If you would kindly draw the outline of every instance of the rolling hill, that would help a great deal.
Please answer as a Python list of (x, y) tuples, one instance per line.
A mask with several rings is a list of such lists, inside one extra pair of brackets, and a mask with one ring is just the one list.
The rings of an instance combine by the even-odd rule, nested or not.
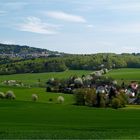
[(23, 46), (19, 45), (5, 44), (0, 43), (0, 56), (3, 57), (7, 56), (11, 58), (16, 58), (14, 57), (22, 58), (26, 58), (31, 57), (29, 58), (35, 57), (33, 58), (40, 57), (47, 57), (51, 55), (58, 55), (58, 54), (60, 55), (61, 53), (55, 51), (51, 51), (46, 49), (37, 48), (24, 45)]

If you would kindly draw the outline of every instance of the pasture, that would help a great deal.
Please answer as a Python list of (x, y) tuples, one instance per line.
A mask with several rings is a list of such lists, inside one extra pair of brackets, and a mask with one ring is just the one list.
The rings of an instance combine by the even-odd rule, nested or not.
[[(5, 92), (9, 90), (14, 91), (17, 99), (13, 100), (1, 99), (0, 102), (0, 138), (3, 139), (139, 139), (140, 137), (140, 106), (136, 105), (129, 105), (125, 108), (115, 110), (110, 108), (97, 108), (82, 106), (78, 106), (74, 105), (74, 96), (69, 94), (55, 93), (49, 93), (45, 92), (45, 88), (33, 87), (29, 88), (21, 87), (15, 87), (1, 86), (0, 91)], [(0, 76), (0, 81), (7, 80), (21, 80), (25, 83), (30, 84), (36, 83), (38, 78), (45, 82), (49, 78), (53, 77), (60, 78), (66, 78), (74, 74), (81, 75), (90, 73), (92, 71), (68, 71), (60, 73), (52, 73), (30, 74), (20, 74), (14, 75)], [(121, 70), (112, 70), (107, 74), (117, 79), (136, 80), (140, 80), (139, 73), (140, 75), (140, 69), (123, 69)], [(64, 103), (60, 104), (57, 103), (57, 97), (61, 95), (65, 98)], [(36, 102), (33, 102), (31, 96), (33, 94), (37, 94), (39, 98)]]
[(56, 72), (40, 73), (33, 73), (21, 74), (5, 75), (0, 75), (0, 82), (2, 82), (6, 80), (14, 80), (21, 81), (22, 83), (31, 85), (36, 86), (38, 82), (39, 79), (41, 82), (42, 83), (46, 83), (46, 82), (48, 79), (54, 77), (52, 78), (64, 79), (69, 78), (71, 76), (75, 75), (79, 76), (86, 75), (92, 72), (93, 71), (79, 70), (66, 70), (68, 71), (60, 72)]
[(35, 102), (21, 101), (5, 101), (1, 100), (0, 103), (0, 138), (4, 138), (7, 139), (11, 138), (16, 139), (14, 138), (21, 139), (21, 138), (28, 139), (46, 139), (44, 138), (53, 139), (111, 139), (115, 138), (122, 139), (131, 139), (135, 138), (136, 139), (140, 138), (140, 125), (139, 127), (140, 121), (140, 110), (136, 109), (120, 109), (116, 110), (110, 109), (103, 109), (86, 107), (76, 106), (68, 104), (44, 103)]
[(112, 70), (108, 73), (105, 75), (111, 77), (117, 80), (134, 81), (132, 80), (136, 81), (140, 81), (140, 69), (126, 68), (122, 69), (118, 69)]

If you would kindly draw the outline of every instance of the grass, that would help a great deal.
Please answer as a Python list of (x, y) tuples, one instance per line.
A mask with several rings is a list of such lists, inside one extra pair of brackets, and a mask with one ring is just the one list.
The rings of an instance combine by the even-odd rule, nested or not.
[(128, 69), (118, 69), (110, 71), (108, 74), (105, 75), (111, 77), (117, 80), (123, 80), (130, 81), (135, 80), (140, 81), (140, 69), (136, 69), (128, 68), (130, 69), (126, 68)]
[(48, 100), (51, 99), (52, 99), (54, 103), (57, 103), (57, 98), (58, 96), (62, 96), (66, 99), (65, 100), (64, 104), (73, 104), (74, 102), (73, 95), (64, 94), (60, 93), (50, 93), (45, 91), (45, 88), (31, 88), (15, 87), (0, 87), (0, 91), (3, 92), (5, 92), (9, 90), (12, 90), (16, 96), (16, 100), (21, 101), (32, 101), (32, 94), (37, 94), (39, 98), (37, 102), (46, 103), (52, 103)]
[(93, 71), (79, 70), (67, 70), (69, 71), (60, 72), (56, 72), (40, 73), (33, 73), (21, 74), (5, 75), (0, 75), (0, 83), (6, 80), (17, 80), (23, 82), (24, 84), (37, 85), (38, 81), (39, 78), (43, 84), (44, 83), (48, 80), (48, 79), (53, 77), (54, 78), (58, 78), (63, 79), (68, 78), (73, 75), (82, 76), (82, 75), (86, 75), (92, 72)]
[(24, 101), (5, 101), (1, 100), (0, 103), (0, 138), (9, 139), (9, 138), (16, 139), (14, 138), (21, 139), (21, 138), (28, 139), (111, 139), (115, 138), (122, 139), (131, 139), (135, 138), (136, 139), (140, 138), (140, 125), (139, 127), (140, 120), (139, 115), (140, 117), (140, 110), (124, 109), (115, 110), (111, 109), (100, 109), (70, 105), (42, 103), (36, 103)]
[[(16, 100), (0, 100), (0, 138), (3, 139), (116, 139), (140, 139), (140, 110), (140, 106), (136, 105), (128, 105), (126, 108), (114, 110), (116, 109), (104, 108), (106, 109), (88, 107), (84, 106), (77, 106), (73, 105), (74, 101), (73, 95), (57, 93), (49, 93), (45, 92), (45, 88), (40, 88), (34, 87), (30, 88), (16, 87), (7, 87), (1, 86), (0, 91), (5, 92), (9, 90), (13, 90), (16, 96)], [(35, 84), (39, 78), (45, 82), (49, 77), (65, 78), (71, 75), (75, 74), (79, 75), (86, 74), (90, 73), (90, 71), (67, 71), (60, 73), (51, 73), (29, 74), (20, 74), (16, 75), (0, 76), (1, 81), (8, 80), (21, 80), (27, 84)], [(120, 70), (114, 70), (110, 71), (107, 75), (111, 76), (116, 79), (135, 80), (140, 80), (140, 69), (122, 69)], [(63, 104), (57, 104), (57, 97), (61, 95), (64, 96), (65, 100)], [(31, 95), (35, 93), (39, 96), (38, 102), (31, 102)], [(50, 97), (53, 101), (49, 102)]]

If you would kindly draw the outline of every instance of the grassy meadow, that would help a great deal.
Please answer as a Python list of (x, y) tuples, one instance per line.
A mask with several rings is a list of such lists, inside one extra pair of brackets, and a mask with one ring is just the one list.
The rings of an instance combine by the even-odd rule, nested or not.
[(6, 139), (10, 138), (39, 139), (43, 139), (47, 138), (52, 139), (111, 139), (115, 138), (122, 139), (134, 139), (132, 138), (139, 139), (140, 137), (139, 125), (140, 121), (139, 115), (140, 117), (140, 109), (120, 109), (116, 110), (110, 109), (104, 109), (85, 107), (71, 105), (52, 103), (54, 104), (46, 103), (33, 102), (21, 101), (5, 101), (1, 100), (0, 103), (0, 138), (4, 138)]
[(86, 75), (92, 72), (93, 71), (79, 70), (66, 70), (68, 71), (60, 72), (56, 72), (40, 73), (33, 73), (21, 74), (5, 75), (0, 75), (0, 82), (7, 80), (17, 80), (23, 82), (25, 84), (36, 85), (38, 81), (39, 78), (42, 83), (45, 83), (48, 79), (54, 77), (52, 78), (64, 79), (69, 78), (71, 76), (75, 75), (79, 76)]
[[(29, 88), (21, 87), (15, 87), (1, 86), (0, 91), (5, 92), (8, 90), (14, 91), (17, 99), (13, 100), (0, 99), (0, 138), (3, 139), (40, 139), (115, 139), (140, 139), (140, 106), (136, 105), (129, 105), (125, 108), (114, 110), (116, 109), (107, 108), (103, 109), (99, 108), (95, 108), (83, 106), (78, 106), (74, 105), (74, 99), (73, 95), (68, 94), (56, 93), (51, 93), (45, 92), (45, 88), (33, 87)], [(67, 72), (55, 73), (26, 74), (8, 75), (0, 76), (0, 81), (9, 80), (21, 80), (25, 83), (30, 84), (36, 83), (38, 78), (45, 82), (48, 78), (53, 77), (62, 78), (66, 78), (74, 74), (81, 75), (90, 73), (92, 71), (65, 71)], [(106, 74), (120, 80), (122, 78), (128, 80), (140, 80), (139, 74), (140, 70), (138, 69), (124, 69), (120, 70), (113, 70)], [(64, 96), (65, 100), (63, 104), (57, 104), (57, 97), (61, 95)], [(31, 94), (37, 94), (39, 98), (35, 103), (31, 99)], [(52, 99), (52, 101), (49, 100)]]
[(140, 81), (140, 69), (135, 69), (131, 68), (127, 69), (129, 68), (125, 68), (123, 69), (118, 69), (112, 70), (107, 74), (105, 75), (111, 77), (117, 80), (134, 81), (132, 80), (136, 81)]

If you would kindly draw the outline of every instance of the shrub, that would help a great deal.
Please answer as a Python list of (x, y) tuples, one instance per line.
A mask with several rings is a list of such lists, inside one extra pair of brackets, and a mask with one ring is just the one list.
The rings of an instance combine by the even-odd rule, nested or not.
[(104, 70), (104, 74), (108, 73), (108, 69), (102, 69)]
[(37, 101), (38, 100), (38, 96), (36, 94), (32, 94), (32, 101)]
[(95, 74), (96, 77), (98, 77), (102, 76), (102, 71), (96, 71)]
[(95, 106), (96, 104), (96, 90), (94, 89), (85, 89), (85, 96), (84, 97), (85, 101), (85, 105), (90, 106)]
[(75, 103), (78, 105), (85, 105), (85, 91), (82, 89), (78, 89), (74, 91), (75, 99)]
[(113, 81), (112, 82), (113, 85), (117, 85), (119, 83), (115, 80)]
[(107, 103), (106, 98), (106, 93), (98, 92), (97, 93), (97, 105), (96, 103), (97, 107), (105, 107), (106, 105), (106, 101)]
[(83, 78), (83, 83), (84, 87), (90, 87), (91, 83), (93, 79), (94, 78), (90, 75), (87, 75), (87, 76)]
[(46, 92), (51, 92), (52, 91), (50, 86), (46, 87)]
[(112, 105), (111, 103), (112, 108), (117, 109), (121, 107), (121, 102), (119, 98), (113, 98), (112, 101)]
[(77, 87), (81, 87), (83, 84), (82, 78), (79, 77), (75, 79), (74, 82), (74, 83)]
[(64, 97), (62, 96), (58, 96), (57, 101), (58, 103), (62, 104), (64, 101)]
[(106, 107), (106, 105), (105, 94), (101, 93), (100, 94), (100, 100), (99, 107)]
[(5, 98), (5, 94), (2, 92), (0, 92), (0, 99), (1, 99)]
[(128, 102), (128, 98), (126, 94), (125, 93), (121, 93), (116, 97), (120, 100), (121, 106), (121, 107), (125, 107), (125, 106)]
[(5, 98), (10, 99), (15, 99), (16, 97), (13, 91), (7, 91), (5, 95)]

